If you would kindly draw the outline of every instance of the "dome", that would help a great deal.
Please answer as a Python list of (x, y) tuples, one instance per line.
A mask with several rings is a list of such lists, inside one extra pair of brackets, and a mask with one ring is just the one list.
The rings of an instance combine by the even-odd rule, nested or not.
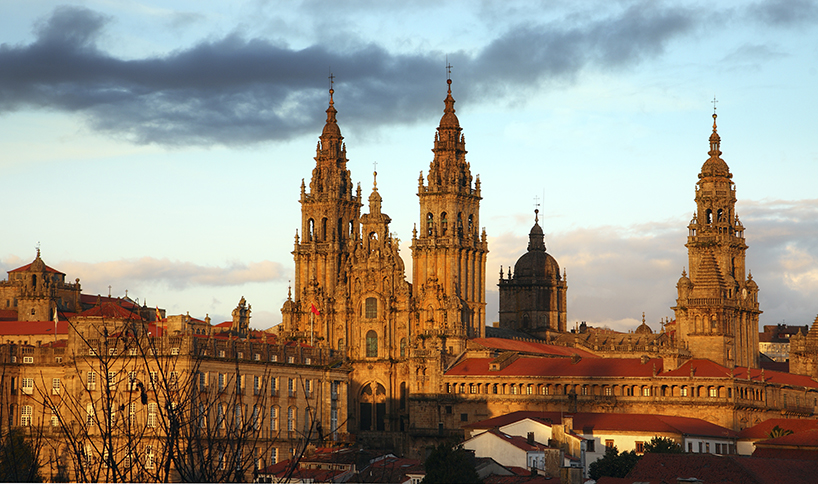
[(447, 79), (449, 86), (447, 97), (444, 101), (445, 105), (444, 114), (441, 119), (440, 124), (440, 128), (460, 128), (459, 121), (455, 113), (454, 105), (455, 101), (452, 96), (451, 91), (451, 79)]
[(729, 167), (721, 158), (717, 157), (712, 157), (705, 162), (702, 167), (701, 172), (702, 176), (723, 176), (730, 177)]
[(549, 254), (544, 251), (529, 251), (518, 259), (515, 265), (514, 271), (514, 280), (530, 279), (531, 281), (548, 279), (555, 280), (560, 280), (560, 269), (556, 260)]
[(677, 285), (677, 287), (692, 287), (692, 281), (688, 278), (686, 274), (682, 273), (684, 274), (679, 278)]
[(635, 334), (653, 334), (653, 332), (651, 328), (643, 321), (637, 328), (635, 331)]
[(327, 110), (327, 121), (323, 129), (321, 138), (325, 138), (329, 137), (332, 138), (340, 138), (341, 134), (340, 129), (337, 123), (336, 118), (337, 111), (332, 104)]

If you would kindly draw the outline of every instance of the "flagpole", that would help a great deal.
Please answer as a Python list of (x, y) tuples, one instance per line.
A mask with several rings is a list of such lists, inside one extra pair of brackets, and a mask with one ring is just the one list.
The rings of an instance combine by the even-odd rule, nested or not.
[(311, 346), (314, 346), (314, 333), (313, 329), (314, 317), (314, 312), (311, 311), (310, 316), (310, 330), (311, 342)]

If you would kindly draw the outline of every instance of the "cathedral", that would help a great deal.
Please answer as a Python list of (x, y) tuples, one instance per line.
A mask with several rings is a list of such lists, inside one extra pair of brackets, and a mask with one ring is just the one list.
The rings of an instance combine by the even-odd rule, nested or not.
[(688, 227), (688, 265), (678, 282), (674, 321), (664, 321), (662, 332), (654, 333), (645, 323), (629, 334), (583, 327), (567, 331), (567, 275), (546, 249), (537, 211), (526, 251), (499, 279), (500, 309), (498, 327), (485, 328), (487, 236), (478, 221), (482, 187), (466, 159), (465, 138), (455, 111), (450, 78), (443, 113), (436, 131), (429, 171), (418, 178), (419, 219), (412, 234), (412, 284), (408, 280), (374, 174), (366, 214), (360, 184), (354, 184), (347, 163), (346, 146), (337, 121), (332, 89), (309, 185), (302, 181), (300, 196), (302, 219), (294, 244), (295, 284), (282, 308), (282, 336), (324, 348), (350, 370), (347, 427), (360, 441), (398, 447), (415, 456), (435, 438), (458, 436), (464, 424), (518, 410), (601, 411), (624, 413), (659, 413), (696, 416), (738, 430), (775, 415), (805, 417), (818, 410), (818, 382), (805, 376), (771, 371), (765, 373), (758, 352), (758, 287), (746, 270), (744, 229), (735, 211), (736, 191), (728, 165), (722, 160), (715, 112), (708, 159), (702, 165), (695, 188), (696, 211)]

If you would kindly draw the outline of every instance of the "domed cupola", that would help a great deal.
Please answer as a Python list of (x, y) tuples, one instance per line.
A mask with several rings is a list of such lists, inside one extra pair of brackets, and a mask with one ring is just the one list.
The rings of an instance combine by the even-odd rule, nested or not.
[(551, 280), (556, 281), (560, 280), (560, 269), (558, 264), (554, 258), (546, 252), (546, 247), (544, 241), (544, 234), (542, 229), (538, 222), (538, 210), (535, 210), (535, 223), (529, 234), (528, 252), (519, 258), (514, 267), (514, 278), (523, 282), (532, 282), (544, 280)]
[(537, 337), (545, 337), (551, 333), (565, 332), (567, 317), (567, 288), (566, 277), (560, 274), (560, 268), (555, 258), (546, 252), (542, 227), (538, 223), (539, 210), (535, 210), (535, 222), (530, 231), (528, 249), (516, 262), (513, 271), (509, 268), (507, 278), (500, 269), (499, 293), (500, 311), (500, 327), (524, 332)]

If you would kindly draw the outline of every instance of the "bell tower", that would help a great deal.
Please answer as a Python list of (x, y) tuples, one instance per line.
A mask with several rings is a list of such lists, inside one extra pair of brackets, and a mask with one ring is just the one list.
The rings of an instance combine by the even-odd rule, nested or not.
[(347, 165), (346, 149), (336, 118), (337, 112), (333, 100), (334, 89), (330, 87), (326, 122), (317, 145), (314, 168), (308, 191), (302, 179), (300, 200), (302, 211), (301, 237), (296, 230), (293, 254), (295, 263), (294, 301), (288, 300), (282, 309), (284, 328), (292, 335), (304, 338), (311, 342), (317, 339), (331, 342), (337, 339), (330, 334), (335, 317), (335, 290), (346, 285), (345, 274), (341, 269), (345, 264), (358, 238), (360, 222), (361, 196), (360, 185), (353, 194), (353, 183)]
[(727, 164), (720, 158), (720, 137), (717, 132), (716, 120), (717, 114), (713, 113), (713, 131), (710, 137), (709, 159), (703, 164), (696, 187), (695, 201), (697, 209), (688, 227), (689, 278), (684, 271), (677, 285), (678, 296), (675, 311), (680, 340), (696, 358), (706, 358), (728, 367), (740, 366), (758, 368), (758, 351), (758, 288), (751, 275), (745, 276), (745, 254), (748, 247), (745, 242), (744, 229), (735, 210), (736, 197), (735, 186)]
[(443, 115), (435, 136), (432, 161), (425, 182), (422, 171), (419, 180), (418, 193), (420, 205), (420, 230), (414, 229), (411, 248), (413, 257), (413, 294), (415, 303), (414, 330), (417, 335), (439, 336), (444, 351), (456, 354), (463, 350), (467, 338), (483, 337), (485, 333), (485, 269), (488, 250), (485, 230), (479, 230), (480, 179), (473, 180), (469, 165), (466, 161), (465, 139), (455, 112), (450, 78), (446, 80), (449, 86)]

